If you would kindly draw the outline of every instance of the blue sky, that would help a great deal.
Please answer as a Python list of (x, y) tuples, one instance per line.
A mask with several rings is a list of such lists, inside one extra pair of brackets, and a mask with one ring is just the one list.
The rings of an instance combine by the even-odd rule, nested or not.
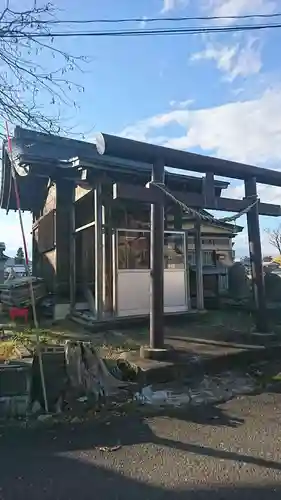
[[(98, 130), (153, 142), (273, 168), (281, 169), (281, 73), (278, 54), (281, 38), (281, 30), (230, 34), (185, 36), (122, 38), (72, 38), (60, 40), (56, 44), (74, 55), (89, 56), (90, 62), (83, 66), (84, 73), (74, 72), (71, 78), (85, 87), (85, 92), (73, 96), (79, 103), (78, 111), (61, 106), (62, 120), (73, 126), (76, 133), (85, 133), (90, 141)], [(272, 13), (281, 11), (281, 0), (115, 0), (91, 1), (57, 0), (56, 4), (60, 11), (56, 16), (61, 19), (128, 18), (135, 17), (144, 19), (142, 24), (133, 23), (127, 27), (137, 28), (146, 27), (145, 18), (163, 16), (235, 15), (262, 13)], [(18, 222), (15, 213), (6, 216), (3, 211), (0, 215), (1, 240), (6, 242), (8, 254), (13, 255), (21, 242)], [(261, 186), (259, 192), (262, 200), (281, 204), (281, 190), (276, 188)], [(264, 253), (272, 253), (262, 229), (277, 225), (280, 221), (261, 218)], [(245, 231), (237, 238), (236, 249), (240, 255), (247, 253), (247, 236)], [(243, 186), (238, 182), (232, 182), (227, 196), (241, 198), (243, 194)], [(47, 68), (54, 63), (46, 53), (43, 63)], [(28, 234), (31, 228), (30, 217), (26, 214), (25, 223)], [(44, 105), (49, 109), (49, 104), (47, 96)], [(109, 28), (99, 24), (95, 29)], [(239, 224), (246, 224), (243, 217)]]

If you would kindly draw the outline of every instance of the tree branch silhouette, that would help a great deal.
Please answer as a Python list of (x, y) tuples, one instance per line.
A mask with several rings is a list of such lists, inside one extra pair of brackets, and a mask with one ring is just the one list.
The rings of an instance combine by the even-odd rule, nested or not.
[(281, 225), (274, 229), (266, 229), (265, 232), (267, 233), (268, 237), (269, 243), (278, 250), (278, 252), (281, 256)]
[[(9, 0), (0, 15), (0, 115), (3, 121), (8, 121), (14, 124), (32, 128), (49, 133), (56, 133), (65, 132), (61, 125), (60, 107), (65, 104), (70, 109), (79, 107), (72, 95), (72, 91), (84, 92), (84, 87), (73, 82), (70, 78), (70, 74), (76, 70), (81, 71), (80, 64), (88, 61), (85, 56), (73, 56), (56, 46), (54, 39), (50, 38), (45, 42), (33, 36), (34, 33), (50, 34), (49, 27), (49, 22), (54, 19), (56, 10), (52, 3), (47, 3), (43, 6), (38, 7), (35, 0), (30, 10), (19, 11), (11, 10)], [(51, 58), (52, 64), (48, 64), (44, 67), (42, 62), (46, 58)], [(49, 66), (55, 66), (52, 70)]]

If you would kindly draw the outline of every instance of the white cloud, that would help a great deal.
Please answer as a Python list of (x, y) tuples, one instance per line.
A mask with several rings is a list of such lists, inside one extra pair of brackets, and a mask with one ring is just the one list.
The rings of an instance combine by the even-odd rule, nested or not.
[[(258, 184), (257, 189), (260, 200), (265, 203), (272, 203), (276, 205), (281, 205), (281, 188), (276, 186), (268, 186), (265, 184)], [(223, 196), (230, 198), (237, 198), (239, 199), (244, 198), (245, 194), (244, 187), (244, 183), (242, 182), (234, 186), (230, 185), (226, 191), (224, 191)]]
[[(281, 204), (281, 188), (273, 186), (265, 185), (258, 185), (257, 188), (259, 198), (263, 202), (277, 204)], [(245, 196), (244, 189), (244, 183), (240, 183), (235, 186), (231, 186), (224, 192), (224, 196), (241, 199)]]
[(161, 11), (162, 13), (166, 13), (170, 11), (174, 10), (177, 8), (181, 8), (186, 7), (189, 1), (190, 0), (163, 0), (163, 7)]
[[(215, 61), (217, 68), (226, 74), (228, 80), (232, 82), (237, 76), (244, 77), (259, 73), (262, 67), (260, 46), (257, 46), (257, 39), (254, 40), (241, 33), (237, 33), (232, 36), (233, 39), (241, 41), (232, 45), (216, 45), (212, 44), (208, 45), (206, 49), (192, 56), (192, 60), (211, 60)], [(237, 19), (231, 17), (247, 15), (262, 14), (270, 14), (274, 13), (277, 7), (277, 2), (273, 0), (205, 0), (202, 9), (207, 15), (212, 16), (230, 18), (213, 21), (217, 24), (220, 23), (224, 25), (229, 24), (237, 23)], [(251, 23), (255, 23), (255, 18), (247, 20), (247, 24)]]
[[(277, 4), (275, 1), (271, 0), (207, 0), (204, 6), (204, 10), (207, 10), (210, 15), (221, 17), (226, 16), (236, 16), (256, 14), (269, 14), (273, 13), (276, 8)], [(228, 20), (229, 23), (235, 22), (235, 20)]]
[(196, 53), (191, 56), (191, 61), (210, 60), (215, 61), (217, 68), (227, 75), (227, 79), (232, 82), (236, 77), (245, 77), (250, 75), (259, 73), (262, 67), (260, 46), (257, 45), (257, 39), (250, 38), (243, 47), (241, 43), (233, 45), (226, 46), (218, 44), (209, 44), (207, 48), (203, 51)]
[(184, 109), (188, 107), (194, 102), (193, 100), (189, 100), (179, 101), (171, 100), (173, 101), (170, 101), (169, 105), (174, 108), (180, 109)]
[(147, 16), (143, 16), (141, 21), (140, 21), (139, 26), (142, 30), (143, 29), (146, 27), (147, 23), (147, 18), (148, 20)]
[(164, 145), (180, 149), (187, 149), (200, 148), (204, 151), (225, 158), (247, 163), (260, 164), (267, 162), (276, 162), (276, 168), (281, 170), (281, 88), (267, 89), (258, 99), (236, 101), (210, 108), (196, 109), (175, 109), (163, 114), (151, 117), (126, 128), (122, 132), (123, 136), (143, 141), (157, 141), (157, 132), (167, 125), (176, 124), (183, 128), (183, 134), (165, 141), (160, 141)]

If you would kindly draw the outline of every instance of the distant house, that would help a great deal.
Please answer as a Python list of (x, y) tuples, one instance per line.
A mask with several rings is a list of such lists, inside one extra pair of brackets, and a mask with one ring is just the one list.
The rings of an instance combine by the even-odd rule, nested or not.
[[(26, 269), (25, 265), (21, 264), (17, 264), (15, 261), (15, 258), (8, 257), (4, 265), (4, 277), (7, 278), (12, 268), (17, 277), (21, 277), (26, 275)], [(31, 262), (29, 266), (31, 272), (32, 269)]]
[(264, 264), (268, 263), (271, 263), (273, 261), (273, 257), (271, 256), (266, 256), (263, 258), (263, 262)]
[(8, 259), (8, 255), (7, 257), (4, 253), (6, 249), (6, 246), (4, 242), (0, 242), (0, 284), (3, 283), (4, 279), (4, 271), (6, 262)]
[(248, 256), (241, 258), (240, 261), (243, 265), (247, 267), (251, 266), (251, 262), (250, 257), (246, 257)]
[(279, 260), (271, 256), (265, 256), (263, 259), (263, 267), (271, 270), (279, 268), (280, 264), (281, 263), (277, 261)]

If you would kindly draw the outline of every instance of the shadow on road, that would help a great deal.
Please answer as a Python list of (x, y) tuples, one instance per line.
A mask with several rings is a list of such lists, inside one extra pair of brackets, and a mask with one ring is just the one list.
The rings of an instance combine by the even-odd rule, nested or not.
[(186, 483), (187, 487), (179, 491), (161, 486), (161, 475), (158, 479), (159, 484), (148, 484), (146, 480), (141, 481), (124, 476), (116, 467), (114, 471), (96, 464), (83, 462), (83, 459), (73, 459), (66, 456), (58, 456), (52, 453), (39, 452), (26, 455), (23, 461), (10, 458), (1, 464), (0, 479), (0, 500), (20, 500), (24, 499), (33, 500), (91, 500), (96, 499), (119, 500), (177, 500), (207, 499), (212, 500), (268, 500), (280, 498), (281, 492), (281, 487), (268, 486), (260, 488), (254, 486), (248, 486), (236, 488), (232, 486), (226, 487), (218, 487), (211, 489), (205, 489), (200, 485), (188, 486), (189, 480), (187, 471)]
[[(218, 406), (209, 404), (210, 405), (203, 405), (191, 407), (183, 408), (177, 408), (167, 407), (161, 412), (158, 411), (158, 414), (163, 415), (170, 418), (175, 418), (178, 420), (182, 420), (186, 422), (190, 422), (201, 425), (207, 425), (223, 427), (237, 428), (244, 423), (244, 419), (229, 415), (228, 413), (223, 410)], [(154, 413), (153, 416), (157, 414)]]
[[(143, 415), (135, 412), (130, 415), (120, 417), (114, 416), (107, 422), (96, 422), (74, 425), (62, 425), (51, 428), (27, 430), (14, 429), (12, 430), (0, 430), (0, 457), (9, 457), (14, 454), (21, 455), (21, 463), (25, 464), (29, 455), (33, 456), (39, 453), (41, 458), (48, 460), (60, 453), (64, 453), (87, 450), (93, 450), (102, 447), (111, 447), (117, 444), (128, 447), (134, 445), (151, 443), (161, 448), (165, 447), (172, 448), (201, 456), (206, 456), (249, 464), (275, 470), (281, 472), (281, 463), (263, 458), (243, 454), (203, 445), (187, 443), (157, 436), (150, 427), (149, 420), (153, 414)], [(187, 411), (171, 410), (166, 409), (160, 416), (163, 417), (212, 426), (228, 426), (234, 428), (243, 424), (243, 419), (232, 417), (217, 406), (204, 406)], [(3, 471), (3, 467), (1, 462), (0, 473), (1, 478)]]

